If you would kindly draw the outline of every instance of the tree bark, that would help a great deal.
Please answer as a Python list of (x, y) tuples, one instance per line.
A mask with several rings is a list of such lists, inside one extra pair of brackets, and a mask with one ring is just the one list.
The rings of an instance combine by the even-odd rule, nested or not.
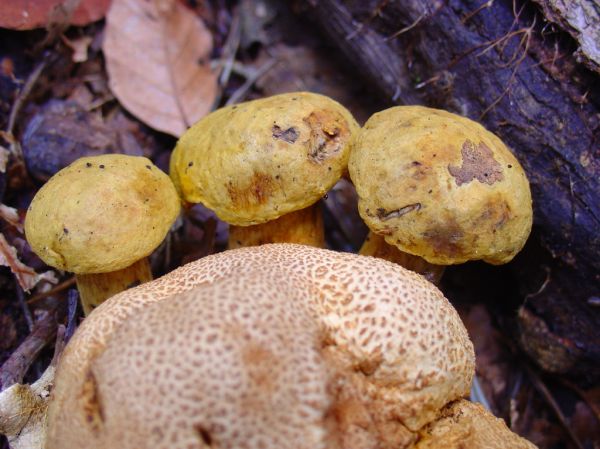
[[(559, 28), (561, 20), (548, 21), (538, 4), (509, 0), (364, 0), (319, 0), (305, 3), (309, 12), (335, 44), (362, 73), (367, 81), (392, 104), (424, 104), (453, 111), (481, 122), (511, 147), (522, 163), (530, 179), (534, 201), (534, 237), (549, 254), (548, 262), (533, 258), (533, 264), (521, 265), (518, 274), (523, 293), (530, 293), (519, 315), (520, 339), (537, 343), (522, 345), (541, 366), (551, 371), (573, 375), (592, 381), (600, 379), (600, 256), (600, 79), (591, 59), (580, 62), (573, 55), (583, 55), (578, 42)], [(560, 363), (549, 363), (543, 352), (554, 345), (565, 353)], [(592, 12), (598, 12), (591, 0), (573, 0), (592, 8)], [(543, 6), (560, 4), (552, 0), (535, 0)], [(578, 29), (576, 36), (585, 40)]]

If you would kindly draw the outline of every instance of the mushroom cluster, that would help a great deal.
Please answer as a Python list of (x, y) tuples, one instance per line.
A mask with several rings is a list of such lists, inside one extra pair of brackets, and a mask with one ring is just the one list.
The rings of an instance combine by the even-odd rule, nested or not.
[(219, 218), (230, 224), (229, 248), (267, 243), (288, 242), (306, 244), (319, 247), (324, 247), (324, 232), (322, 218), (317, 202), (340, 178), (347, 168), (351, 142), (359, 127), (348, 110), (330, 98), (309, 92), (294, 92), (242, 103), (216, 110), (191, 127), (179, 140), (171, 158), (170, 174), (185, 203), (201, 203), (215, 212)]
[[(35, 196), (25, 222), (30, 247), (48, 264), (75, 273), (87, 317), (61, 356), (45, 420), (39, 412), (25, 423), (7, 417), (14, 404), (49, 388), (50, 380), (0, 401), (0, 429), (26, 429), (29, 440), (46, 449), (171, 448), (390, 449), (463, 448), (534, 449), (481, 407), (466, 400), (475, 372), (473, 346), (457, 313), (436, 287), (419, 275), (387, 260), (313, 248), (324, 246), (324, 228), (317, 202), (348, 170), (359, 196), (359, 211), (373, 232), (360, 252), (401, 263), (435, 281), (441, 274), (440, 266), (478, 258), (495, 264), (508, 262), (522, 247), (531, 227), (531, 196), (526, 178), (517, 160), (498, 138), (473, 121), (442, 111), (420, 107), (394, 107), (373, 116), (361, 131), (346, 108), (322, 95), (298, 91), (215, 110), (187, 131), (172, 152), (170, 178), (144, 158), (116, 155), (80, 159), (54, 176)], [(202, 203), (230, 224), (229, 248), (246, 247), (208, 256), (153, 281), (146, 257), (159, 245), (178, 214), (181, 204)], [(261, 245), (270, 242), (291, 242), (309, 245), (283, 244)]]
[(459, 316), (440, 291), (417, 274), (384, 260), (290, 244), (275, 244), (227, 251), (193, 262), (161, 278), (114, 296), (95, 310), (80, 327), (62, 356), (48, 413), (46, 449), (97, 448), (310, 448), (349, 449), (434, 447), (440, 432), (470, 436), (474, 448), (488, 448), (486, 434), (506, 438), (497, 448), (530, 448), (535, 447), (510, 432), (502, 422), (462, 400), (468, 393), (474, 371), (474, 350)]

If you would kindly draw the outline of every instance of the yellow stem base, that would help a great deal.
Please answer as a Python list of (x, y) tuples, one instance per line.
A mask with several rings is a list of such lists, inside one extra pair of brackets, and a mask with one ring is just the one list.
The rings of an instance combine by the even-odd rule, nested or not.
[(325, 246), (324, 231), (322, 212), (319, 203), (307, 208), (287, 214), (277, 219), (261, 224), (249, 226), (237, 226), (231, 225), (229, 232), (229, 249), (243, 247), (256, 246), (269, 243), (294, 243), (323, 248)]
[(412, 271), (414, 271), (422, 275), (433, 284), (438, 285), (445, 269), (445, 266), (431, 264), (421, 257), (406, 253), (387, 243), (382, 236), (370, 232), (367, 237), (358, 254), (376, 257), (396, 263)]
[(94, 308), (98, 306), (107, 299), (122, 291), (148, 281), (152, 280), (152, 272), (147, 258), (144, 258), (128, 267), (114, 272), (80, 275), (82, 274), (76, 274), (76, 281), (85, 315), (88, 316)]

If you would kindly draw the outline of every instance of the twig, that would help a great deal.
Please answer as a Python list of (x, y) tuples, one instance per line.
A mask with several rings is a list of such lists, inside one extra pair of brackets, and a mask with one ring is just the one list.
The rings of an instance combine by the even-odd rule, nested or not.
[(584, 449), (584, 447), (573, 431), (570, 424), (548, 389), (535, 371), (528, 365), (524, 363), (524, 366), (533, 384), (536, 389), (546, 401), (557, 417), (566, 432), (575, 446), (579, 449)]
[(563, 378), (557, 378), (558, 381), (563, 384), (566, 388), (570, 389), (576, 393), (580, 398), (589, 408), (593, 413), (596, 419), (599, 426), (600, 426), (600, 405), (595, 401), (590, 399), (584, 390), (575, 385)]
[(14, 126), (16, 122), (16, 119), (26, 100), (42, 72), (48, 63), (48, 60), (45, 56), (36, 66), (32, 72), (31, 72), (22, 88), (19, 92), (15, 100), (12, 105), (6, 130), (7, 133), (12, 134), (14, 130)]
[(67, 341), (71, 338), (75, 331), (77, 326), (76, 320), (79, 301), (79, 295), (77, 289), (71, 289), (68, 293), (67, 323), (65, 335), (65, 341)]
[(55, 294), (59, 293), (75, 284), (75, 277), (71, 277), (52, 288), (47, 291), (37, 294), (33, 296), (27, 300), (27, 304), (31, 305), (39, 301)]
[(43, 348), (53, 339), (56, 334), (57, 329), (56, 320), (56, 308), (45, 312), (43, 316), (36, 321), (31, 332), (0, 368), (0, 391), (4, 390), (15, 383), (21, 383), (28, 369), (35, 360)]
[(548, 266), (544, 266), (545, 272), (546, 270), (546, 275), (545, 279), (537, 291), (530, 293), (524, 296), (524, 305), (526, 304), (529, 299), (537, 296), (541, 294), (546, 288), (550, 282), (551, 280), (551, 270)]
[[(18, 93), (16, 98), (12, 105), (5, 134), (12, 137), (17, 118), (21, 110), (42, 72), (49, 62), (47, 54), (45, 54), (41, 61), (38, 63), (28, 77), (25, 83)], [(9, 150), (11, 154), (21, 160), (23, 159), (22, 151), (18, 142), (14, 139), (10, 139), (9, 146)]]
[(409, 31), (418, 25), (424, 18), (428, 16), (427, 11), (424, 11), (414, 22), (409, 25), (397, 31), (391, 35), (385, 38), (384, 37), (384, 42), (387, 42), (392, 40)]
[(227, 106), (230, 105), (235, 104), (242, 100), (255, 82), (259, 79), (265, 74), (276, 64), (277, 60), (271, 59), (257, 69), (255, 73), (245, 81), (243, 85), (235, 91), (227, 101), (225, 105)]
[(235, 10), (231, 24), (228, 37), (223, 47), (222, 57), (220, 63), (221, 67), (216, 70), (222, 70), (219, 79), (219, 85), (220, 87), (213, 105), (213, 109), (217, 108), (220, 105), (225, 87), (229, 81), (235, 62), (235, 57), (239, 48), (241, 37), (241, 22), (239, 10)]
[(346, 36), (346, 40), (349, 41), (353, 39), (363, 30), (365, 26), (369, 25), (375, 18), (381, 15), (382, 10), (386, 7), (390, 0), (380, 0), (366, 21), (359, 24), (351, 33)]
[(62, 324), (57, 325), (56, 335), (54, 353), (50, 365), (57, 366), (59, 360), (68, 339), (66, 333), (66, 327)]
[(467, 14), (461, 19), (461, 23), (464, 24), (467, 22), (481, 11), (486, 8), (488, 8), (492, 6), (495, 0), (488, 0), (488, 1), (484, 3), (474, 10)]

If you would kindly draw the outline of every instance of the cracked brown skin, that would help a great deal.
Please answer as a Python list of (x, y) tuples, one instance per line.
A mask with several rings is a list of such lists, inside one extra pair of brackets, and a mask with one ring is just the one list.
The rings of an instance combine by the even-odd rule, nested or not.
[(461, 150), (462, 160), (462, 167), (448, 165), (448, 171), (455, 179), (457, 186), (461, 186), (474, 180), (491, 185), (504, 179), (502, 167), (494, 158), (492, 150), (481, 141), (477, 146), (471, 140), (466, 140), (463, 145)]
[(438, 265), (458, 264), (471, 260), (482, 260), (495, 264), (507, 263), (521, 250), (529, 234), (532, 223), (531, 195), (528, 181), (518, 161), (506, 146), (494, 135), (475, 122), (449, 112), (418, 106), (404, 106), (391, 108), (373, 115), (367, 122), (354, 142), (349, 163), (349, 173), (359, 196), (359, 212), (373, 233), (381, 236), (400, 251), (421, 257), (431, 264)]

